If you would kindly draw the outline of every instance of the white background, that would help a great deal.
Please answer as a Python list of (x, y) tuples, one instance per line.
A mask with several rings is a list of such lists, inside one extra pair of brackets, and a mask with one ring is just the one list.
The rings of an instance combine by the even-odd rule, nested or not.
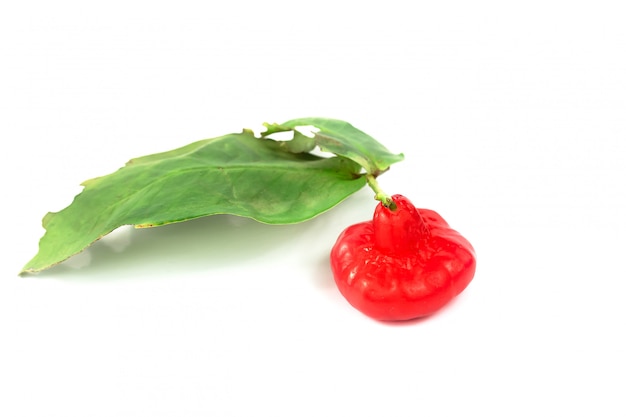
[[(207, 2), (201, 7), (183, 2), (11, 2), (0, 10), (0, 136), (3, 140), (0, 305), (0, 416), (281, 416), (486, 415), (491, 416), (626, 415), (625, 269), (626, 27), (619, 1), (436, 2), (335, 2)], [(316, 219), (299, 225), (272, 227), (224, 215), (150, 230), (120, 229), (69, 262), (33, 277), (19, 278), (16, 273), (36, 253), (43, 214), (69, 205), (83, 180), (114, 171), (132, 157), (172, 149), (196, 140), (308, 115), (345, 119), (407, 158), (379, 178), (386, 192), (406, 194), (416, 205), (436, 210), (473, 243), (478, 255), (477, 275), (466, 291), (445, 309), (426, 320), (398, 325), (373, 322), (349, 306), (336, 290), (328, 264), (328, 252), (343, 227), (370, 217), (376, 204), (367, 188)]]

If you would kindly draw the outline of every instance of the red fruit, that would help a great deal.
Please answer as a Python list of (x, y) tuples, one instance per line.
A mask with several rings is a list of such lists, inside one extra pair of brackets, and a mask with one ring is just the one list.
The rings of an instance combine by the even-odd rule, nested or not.
[(338, 289), (351, 305), (368, 316), (380, 320), (408, 320), (433, 314), (466, 288), (474, 276), (476, 265), (474, 249), (466, 239), (450, 227), (442, 217), (432, 210), (415, 208), (408, 198), (395, 194), (392, 198), (398, 208), (392, 210), (381, 203), (376, 207), (373, 220), (352, 225), (342, 232), (331, 252), (331, 266)]

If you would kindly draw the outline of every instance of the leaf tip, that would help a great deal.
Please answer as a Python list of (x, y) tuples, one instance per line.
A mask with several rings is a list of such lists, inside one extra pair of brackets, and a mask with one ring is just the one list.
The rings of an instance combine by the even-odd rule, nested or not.
[(26, 277), (26, 276), (35, 274), (41, 271), (41, 269), (37, 269), (32, 267), (31, 265), (33, 261), (31, 260), (25, 265), (21, 269), (18, 274), (19, 277)]

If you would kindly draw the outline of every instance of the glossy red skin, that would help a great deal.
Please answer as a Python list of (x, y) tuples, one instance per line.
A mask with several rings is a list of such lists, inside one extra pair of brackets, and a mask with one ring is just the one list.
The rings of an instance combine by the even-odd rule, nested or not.
[(407, 320), (430, 315), (440, 309), (466, 288), (474, 276), (476, 265), (475, 250), (466, 239), (450, 227), (442, 217), (432, 210), (415, 208), (407, 198), (398, 194), (392, 197), (398, 208), (394, 212), (380, 204), (376, 207), (373, 220), (352, 225), (342, 232), (331, 252), (331, 266), (338, 289), (351, 305), (363, 313), (375, 319), (388, 321)]

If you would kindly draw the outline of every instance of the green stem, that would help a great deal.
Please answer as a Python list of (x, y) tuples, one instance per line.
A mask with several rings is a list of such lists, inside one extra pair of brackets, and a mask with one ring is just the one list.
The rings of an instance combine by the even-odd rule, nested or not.
[(383, 192), (378, 183), (375, 176), (371, 174), (367, 174), (366, 177), (367, 182), (370, 187), (375, 193), (375, 199), (381, 202), (384, 206), (388, 208), (392, 211), (396, 211), (397, 207), (395, 203), (390, 196)]

